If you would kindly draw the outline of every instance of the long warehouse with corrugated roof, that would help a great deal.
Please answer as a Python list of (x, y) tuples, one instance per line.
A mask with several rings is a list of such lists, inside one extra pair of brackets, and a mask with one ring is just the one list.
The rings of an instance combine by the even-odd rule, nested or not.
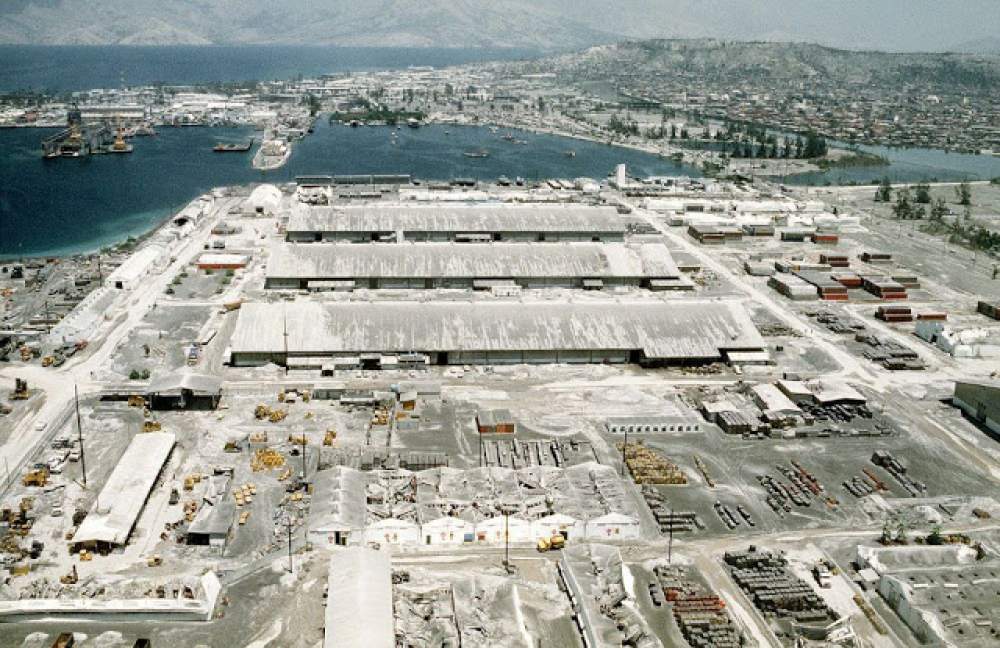
[(378, 241), (388, 242), (415, 241), (419, 242), (560, 241), (623, 241), (627, 230), (625, 222), (614, 207), (599, 206), (534, 204), (526, 205), (492, 204), (454, 205), (440, 203), (432, 205), (378, 204), (338, 207), (298, 204), (290, 217), (286, 230), (286, 240), (294, 242), (339, 241), (360, 243)]
[(280, 289), (323, 289), (335, 281), (340, 288), (411, 288), (416, 289), (481, 287), (493, 281), (504, 281), (527, 288), (559, 287), (572, 288), (600, 288), (604, 286), (636, 286), (658, 288), (694, 288), (690, 282), (683, 279), (666, 246), (659, 243), (632, 245), (617, 243), (568, 243), (554, 244), (516, 243), (466, 244), (448, 243), (426, 243), (393, 245), (301, 244), (284, 243), (273, 248), (267, 263), (265, 287)]
[(231, 364), (238, 366), (257, 366), (271, 362), (287, 366), (299, 359), (357, 358), (361, 368), (381, 369), (385, 358), (422, 356), (427, 364), (634, 363), (649, 365), (702, 364), (726, 359), (727, 352), (764, 350), (765, 344), (741, 303), (734, 301), (601, 301), (577, 302), (316, 302), (250, 303), (242, 306), (231, 342)]

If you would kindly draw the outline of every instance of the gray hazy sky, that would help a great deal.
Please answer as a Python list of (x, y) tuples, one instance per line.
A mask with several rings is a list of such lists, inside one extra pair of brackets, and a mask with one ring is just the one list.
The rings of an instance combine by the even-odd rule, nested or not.
[[(608, 28), (652, 36), (717, 36), (740, 39), (802, 40), (850, 48), (867, 48), (930, 51), (946, 49), (968, 41), (1000, 36), (1000, 0), (616, 0), (605, 4), (602, 21)], [(579, 3), (572, 0), (548, 0), (559, 3), (564, 11)]]
[[(578, 33), (613, 41), (617, 36), (646, 37), (717, 37), (742, 40), (781, 40), (806, 41), (853, 49), (943, 51), (975, 40), (992, 39), (996, 48), (1000, 43), (1000, 0), (0, 0), (0, 42), (56, 42), (70, 31), (76, 37), (126, 42), (130, 36), (182, 34), (206, 42), (251, 42), (255, 33), (267, 32), (277, 41), (298, 42), (306, 35), (314, 40), (340, 28), (339, 38), (348, 38), (389, 24), (384, 34), (409, 33), (413, 41), (437, 42), (442, 26), (459, 24), (471, 42), (493, 30), (493, 45), (523, 25), (524, 32), (540, 24), (555, 28), (577, 29)], [(559, 49), (567, 40), (576, 45), (581, 39), (559, 39), (559, 29), (544, 28), (538, 35), (538, 44)], [(310, 25), (325, 25), (314, 35), (305, 28)]]

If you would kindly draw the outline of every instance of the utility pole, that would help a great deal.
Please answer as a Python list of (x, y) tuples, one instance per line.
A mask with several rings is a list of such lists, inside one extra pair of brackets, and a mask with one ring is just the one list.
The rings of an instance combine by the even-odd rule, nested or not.
[(624, 432), (624, 440), (622, 450), (622, 460), (620, 468), (620, 476), (624, 477), (626, 462), (626, 457), (628, 438), (628, 429), (629, 428), (625, 427)]
[(670, 511), (670, 517), (671, 523), (669, 528), (668, 549), (668, 564), (671, 564), (672, 560), (672, 546), (674, 527), (674, 522), (673, 509), (671, 506)]
[(505, 526), (505, 554), (504, 565), (506, 570), (510, 571), (509, 552), (509, 516), (510, 512), (508, 508), (504, 508)]
[(285, 375), (287, 376), (289, 372), (288, 343), (287, 318), (287, 310), (284, 304), (282, 305), (283, 315), (283, 344), (285, 367)]
[(285, 521), (287, 530), (288, 546), (289, 573), (294, 573), (293, 565), (292, 544), (292, 530), (293, 524), (291, 516), (287, 516)]
[(82, 431), (82, 423), (79, 406), (78, 388), (76, 384), (74, 386), (75, 406), (78, 430), (78, 439), (80, 447), (80, 457), (82, 472), (83, 487), (87, 487), (87, 477), (85, 460), (84, 445)]
[(307, 462), (306, 461), (306, 452), (307, 442), (305, 433), (303, 432), (301, 439), (302, 443), (302, 448), (301, 452), (302, 456), (302, 472), (301, 476), (302, 484), (303, 489), (305, 489), (305, 482)]

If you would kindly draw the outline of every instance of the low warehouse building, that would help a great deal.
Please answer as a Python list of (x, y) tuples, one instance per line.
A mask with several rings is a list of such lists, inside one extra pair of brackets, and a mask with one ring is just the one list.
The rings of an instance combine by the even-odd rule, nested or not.
[(546, 245), (540, 249), (539, 244), (521, 243), (473, 244), (421, 244), (363, 246), (346, 244), (336, 245), (283, 244), (274, 249), (268, 262), (265, 287), (283, 289), (325, 289), (332, 285), (342, 288), (398, 289), (471, 288), (494, 281), (506, 281), (525, 288), (554, 287), (578, 288), (628, 285), (650, 287), (652, 281), (681, 279), (681, 274), (666, 247), (660, 243), (631, 246), (623, 244), (573, 243)]
[(151, 381), (146, 394), (146, 401), (152, 410), (184, 409), (189, 410), (213, 410), (217, 408), (221, 397), (221, 379), (201, 374), (178, 372), (155, 378)]
[(599, 207), (576, 205), (518, 205), (486, 204), (455, 206), (447, 205), (427, 205), (377, 204), (337, 208), (299, 204), (290, 218), (286, 231), (286, 240), (294, 242), (331, 241), (363, 242), (384, 241), (488, 242), (493, 241), (624, 241), (626, 225), (613, 207)]
[(636, 363), (646, 365), (704, 364), (722, 360), (726, 351), (761, 351), (766, 346), (743, 306), (736, 301), (631, 301), (595, 302), (573, 303), (531, 302), (511, 304), (494, 302), (356, 302), (334, 303), (296, 302), (279, 304), (254, 303), (242, 305), (231, 343), (231, 363), (237, 366), (257, 366), (273, 362), (284, 365), (291, 359), (305, 357), (360, 357), (363, 369), (378, 369), (380, 356), (402, 353), (427, 354), (430, 364), (613, 363)]
[(1000, 381), (960, 381), (956, 383), (953, 403), (960, 408), (971, 419), (1000, 436)]
[(477, 427), (480, 434), (515, 434), (516, 430), (516, 423), (510, 411), (506, 409), (497, 409), (495, 410), (483, 410), (477, 413), (476, 420)]
[(176, 443), (175, 435), (163, 432), (151, 432), (135, 435), (105, 484), (93, 507), (79, 527), (71, 542), (71, 551), (78, 551), (85, 548), (104, 552), (126, 544), (145, 505), (151, 491)]
[(248, 256), (243, 254), (223, 253), (207, 253), (200, 256), (197, 262), (197, 268), (204, 270), (210, 270), (221, 269), (232, 270), (244, 268), (248, 264), (249, 260)]
[(348, 646), (363, 646), (367, 648), (392, 648), (396, 647), (395, 623), (393, 613), (392, 568), (389, 553), (362, 547), (353, 547), (332, 552), (329, 563), (328, 582), (328, 600), (326, 606), (324, 648), (340, 648)]

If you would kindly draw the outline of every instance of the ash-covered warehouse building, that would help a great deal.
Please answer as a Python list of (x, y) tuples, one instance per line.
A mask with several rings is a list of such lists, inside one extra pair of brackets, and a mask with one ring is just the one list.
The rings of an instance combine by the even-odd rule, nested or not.
[(729, 353), (761, 352), (766, 345), (741, 304), (734, 301), (682, 301), (672, 302), (628, 300), (571, 303), (539, 302), (333, 302), (249, 303), (242, 306), (230, 345), (230, 362), (236, 366), (257, 366), (270, 363), (320, 368), (332, 358), (358, 358), (358, 367), (379, 370), (388, 358), (421, 356), (426, 364), (629, 363), (652, 365), (702, 364), (727, 359)]
[(499, 282), (530, 288), (554, 287), (599, 289), (605, 286), (636, 286), (655, 289), (690, 289), (694, 286), (682, 276), (664, 244), (580, 243), (541, 244), (533, 243), (497, 243), (479, 244), (427, 243), (391, 245), (311, 244), (285, 244), (277, 245), (268, 259), (265, 288), (322, 290), (335, 284), (340, 290), (358, 288), (381, 289), (485, 288)]
[(297, 205), (286, 228), (286, 239), (291, 242), (339, 241), (359, 243), (412, 241), (417, 242), (542, 242), (561, 241), (622, 242), (626, 234), (625, 223), (613, 207), (573, 205), (531, 205), (481, 204), (457, 206), (439, 203), (431, 205), (378, 204), (342, 207)]

